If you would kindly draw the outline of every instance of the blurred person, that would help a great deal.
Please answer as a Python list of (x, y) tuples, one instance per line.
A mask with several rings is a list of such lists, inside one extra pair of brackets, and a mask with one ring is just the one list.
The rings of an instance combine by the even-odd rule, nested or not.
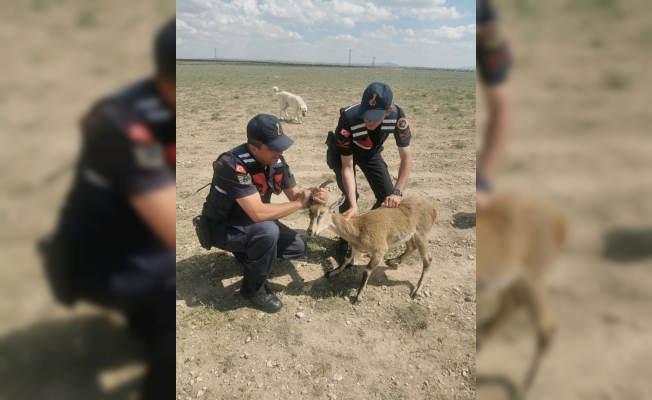
[(74, 182), (61, 213), (57, 229), (49, 240), (41, 243), (49, 280), (58, 299), (68, 305), (84, 300), (123, 312), (132, 328), (145, 343), (148, 368), (141, 393), (141, 399), (173, 398), (175, 391), (175, 247), (176, 240), (175, 147), (175, 84), (175, 23), (172, 19), (161, 28), (155, 39), (155, 74), (97, 102), (82, 120), (82, 148), (75, 169)]
[(488, 0), (477, 0), (477, 15), (476, 58), (478, 63), (480, 79), (484, 88), (489, 114), (489, 118), (483, 143), (478, 159), (476, 182), (476, 210), (479, 214), (485, 209), (489, 201), (492, 183), (505, 151), (512, 128), (513, 122), (513, 107), (507, 79), (511, 63), (511, 59), (507, 43), (500, 33), (496, 13)]
[[(247, 142), (221, 154), (213, 164), (214, 172), (209, 193), (204, 204), (200, 221), (194, 223), (200, 227), (198, 234), (201, 245), (209, 250), (212, 246), (232, 252), (237, 260), (243, 265), (243, 277), (241, 294), (254, 308), (270, 313), (281, 311), (283, 304), (269, 287), (267, 280), (272, 271), (277, 257), (286, 260), (298, 258), (305, 253), (305, 243), (298, 233), (277, 220), (311, 205), (311, 199), (325, 205), (329, 196), (327, 189), (319, 188), (300, 191), (283, 154), (294, 142), (284, 132), (278, 119), (273, 115), (259, 114), (250, 120), (246, 128)], [(282, 204), (271, 204), (271, 194), (280, 195), (282, 191), (290, 201)]]
[[(371, 210), (384, 206), (393, 208), (399, 205), (412, 168), (412, 155), (410, 146), (411, 132), (404, 111), (393, 102), (393, 94), (388, 84), (373, 82), (364, 91), (361, 102), (340, 109), (340, 116), (335, 133), (329, 131), (327, 157), (328, 166), (335, 172), (337, 183), (342, 193), (346, 194), (346, 199), (339, 208), (340, 213), (344, 213), (347, 220), (358, 215), (357, 199), (360, 197), (357, 191), (355, 166), (359, 166), (374, 193), (376, 201)], [(393, 184), (387, 166), (381, 154), (384, 149), (383, 144), (390, 134), (394, 135), (400, 159), (400, 164), (397, 182)], [(339, 263), (343, 263), (347, 255), (351, 250), (351, 245), (341, 237), (338, 248)], [(351, 267), (354, 262), (353, 258), (346, 267)]]

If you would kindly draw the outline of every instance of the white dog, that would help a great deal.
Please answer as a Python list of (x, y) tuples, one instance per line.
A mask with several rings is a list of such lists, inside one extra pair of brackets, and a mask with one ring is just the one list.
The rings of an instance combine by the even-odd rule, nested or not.
[[(305, 103), (300, 96), (295, 95), (288, 92), (278, 92), (278, 87), (274, 86), (273, 88), (275, 96), (278, 99), (280, 111), (279, 112), (279, 118), (282, 119), (284, 115), (289, 118), (286, 109), (290, 107), (294, 109), (295, 113), (295, 120), (300, 124), (302, 123), (301, 118), (302, 115), (305, 118), (307, 111), (307, 107)], [(301, 116), (299, 115), (299, 110), (301, 111)]]

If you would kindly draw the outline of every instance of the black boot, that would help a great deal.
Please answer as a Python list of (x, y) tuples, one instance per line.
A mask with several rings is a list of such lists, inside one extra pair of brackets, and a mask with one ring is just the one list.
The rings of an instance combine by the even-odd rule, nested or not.
[(250, 302), (253, 307), (262, 311), (270, 313), (274, 313), (280, 311), (283, 306), (282, 302), (278, 298), (270, 289), (267, 282), (259, 283), (250, 282), (245, 279), (243, 280), (241, 291), (242, 296)]
[[(351, 249), (351, 245), (345, 240), (341, 238), (339, 239), (338, 254), (338, 262), (340, 266), (344, 261), (345, 261), (346, 257), (350, 253)], [(345, 268), (351, 268), (353, 265), (354, 259), (350, 259), (352, 260), (347, 264)]]

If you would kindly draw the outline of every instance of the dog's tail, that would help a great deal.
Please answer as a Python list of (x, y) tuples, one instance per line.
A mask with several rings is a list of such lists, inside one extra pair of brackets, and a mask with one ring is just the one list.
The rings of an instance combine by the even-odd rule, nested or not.
[(275, 95), (278, 91), (279, 90), (277, 86), (274, 86), (273, 89)]

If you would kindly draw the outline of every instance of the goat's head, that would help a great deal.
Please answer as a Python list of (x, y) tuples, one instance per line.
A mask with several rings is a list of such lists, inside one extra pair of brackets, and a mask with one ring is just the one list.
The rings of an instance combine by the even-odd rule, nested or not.
[(305, 118), (307, 113), (308, 109), (307, 111), (307, 106), (304, 105), (300, 107), (303, 118), (304, 116)]
[[(308, 229), (309, 234), (314, 237), (332, 225), (332, 214), (336, 208), (344, 202), (346, 196), (342, 196), (338, 201), (330, 205), (330, 206), (312, 201), (311, 207), (309, 208), (310, 222)], [(318, 187), (323, 188), (334, 182), (331, 180), (327, 180)]]

